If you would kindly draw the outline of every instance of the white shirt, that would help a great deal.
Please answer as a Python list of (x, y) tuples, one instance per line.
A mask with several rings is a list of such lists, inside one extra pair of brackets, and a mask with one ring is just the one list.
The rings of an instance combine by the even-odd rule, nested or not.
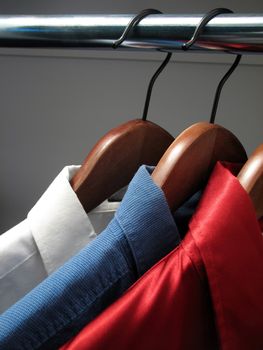
[(36, 204), (29, 212), (26, 219), (0, 236), (0, 314), (22, 297), (79, 251), (108, 225), (120, 203), (105, 201), (87, 215), (78, 199), (69, 182), (80, 166), (67, 166), (62, 170)]

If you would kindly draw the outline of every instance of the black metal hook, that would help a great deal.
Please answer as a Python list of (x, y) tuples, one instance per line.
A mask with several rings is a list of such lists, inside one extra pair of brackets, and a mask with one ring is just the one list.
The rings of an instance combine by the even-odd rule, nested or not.
[[(143, 10), (130, 21), (120, 38), (113, 43), (112, 47), (115, 49), (121, 45), (127, 38), (127, 37), (130, 32), (134, 27), (136, 25), (144, 18), (149, 15), (154, 14), (161, 14), (163, 13), (158, 10), (154, 9), (147, 9)], [(172, 53), (167, 53), (165, 60), (162, 63), (152, 77), (148, 86), (144, 108), (142, 118), (145, 121), (147, 118), (151, 95), (154, 83), (159, 75), (163, 70), (170, 60)]]
[(151, 95), (153, 86), (156, 80), (159, 75), (163, 70), (171, 59), (172, 53), (167, 53), (165, 60), (162, 63), (152, 77), (148, 86), (145, 103), (142, 118), (142, 120), (146, 120), (147, 118), (148, 111), (150, 102)]
[(210, 11), (206, 14), (204, 16), (196, 28), (192, 37), (188, 42), (183, 44), (182, 47), (182, 49), (186, 51), (187, 50), (195, 43), (203, 31), (206, 25), (215, 17), (221, 14), (233, 13), (233, 11), (229, 9), (225, 8), (217, 8)]
[(234, 71), (238, 65), (241, 59), (242, 55), (237, 55), (234, 62), (230, 68), (221, 80), (216, 90), (211, 114), (210, 119), (210, 123), (214, 124), (217, 110), (218, 105), (220, 97), (221, 92), (224, 85), (230, 76)]
[[(213, 10), (212, 10), (205, 15), (200, 22), (195, 31), (192, 37), (188, 42), (183, 44), (182, 49), (186, 51), (195, 43), (209, 21), (215, 17), (220, 14), (228, 13), (232, 13), (234, 12), (226, 8), (218, 8)], [(241, 59), (242, 55), (238, 54), (234, 62), (230, 68), (221, 80), (217, 87), (214, 99), (213, 104), (212, 110), (210, 118), (210, 123), (214, 124), (218, 105), (222, 89), (225, 83), (234, 71), (238, 65)]]
[(154, 9), (145, 9), (143, 10), (133, 18), (131, 20), (128, 24), (120, 38), (113, 43), (112, 47), (115, 49), (121, 45), (127, 38), (130, 32), (141, 20), (149, 15), (154, 14), (162, 14), (162, 12), (158, 10)]

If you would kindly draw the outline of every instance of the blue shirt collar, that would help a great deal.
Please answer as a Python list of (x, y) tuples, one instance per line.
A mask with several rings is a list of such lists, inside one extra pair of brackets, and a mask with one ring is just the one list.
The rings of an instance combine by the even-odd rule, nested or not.
[(154, 168), (147, 166), (141, 166), (131, 182), (123, 199), (122, 204), (116, 212), (115, 217), (124, 232), (134, 256), (137, 269), (139, 276), (144, 273), (160, 259), (170, 252), (180, 241), (178, 230), (170, 210), (163, 192), (153, 181), (151, 175)]

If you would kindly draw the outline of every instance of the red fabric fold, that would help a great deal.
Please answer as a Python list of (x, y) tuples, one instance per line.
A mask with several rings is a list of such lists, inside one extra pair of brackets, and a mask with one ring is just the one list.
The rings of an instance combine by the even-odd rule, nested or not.
[(92, 322), (85, 327), (76, 337), (62, 347), (63, 350), (114, 349), (149, 349), (153, 350), (168, 349), (213, 349), (234, 350), (263, 349), (263, 305), (261, 301), (263, 293), (263, 240), (259, 223), (256, 219), (255, 212), (250, 199), (237, 180), (225, 166), (217, 164), (205, 190), (199, 206), (191, 221), (189, 231), (180, 245), (151, 269), (127, 291), (125, 295), (107, 309)]

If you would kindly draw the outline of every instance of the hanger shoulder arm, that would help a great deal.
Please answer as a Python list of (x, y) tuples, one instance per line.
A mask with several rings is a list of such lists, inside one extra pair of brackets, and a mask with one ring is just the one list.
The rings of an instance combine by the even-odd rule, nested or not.
[(156, 167), (152, 175), (153, 179), (157, 185), (161, 187), (163, 190), (169, 205), (172, 210), (177, 209), (185, 201), (205, 184), (215, 164), (219, 160), (240, 163), (246, 162), (246, 153), (242, 145), (236, 137), (228, 130), (218, 125), (210, 124), (205, 122), (201, 122), (191, 126), (178, 136), (165, 153)]
[(263, 144), (261, 144), (253, 153), (243, 167), (238, 175), (238, 179), (243, 187), (249, 195), (253, 203), (256, 210), (257, 217), (259, 218), (263, 216)]
[(71, 185), (76, 193), (86, 212), (90, 211), (117, 191), (128, 184), (141, 164), (155, 165), (174, 139), (168, 132), (159, 126), (149, 121), (143, 121), (139, 119), (135, 119), (119, 126), (113, 129), (98, 141), (86, 158), (80, 169), (71, 180)]

